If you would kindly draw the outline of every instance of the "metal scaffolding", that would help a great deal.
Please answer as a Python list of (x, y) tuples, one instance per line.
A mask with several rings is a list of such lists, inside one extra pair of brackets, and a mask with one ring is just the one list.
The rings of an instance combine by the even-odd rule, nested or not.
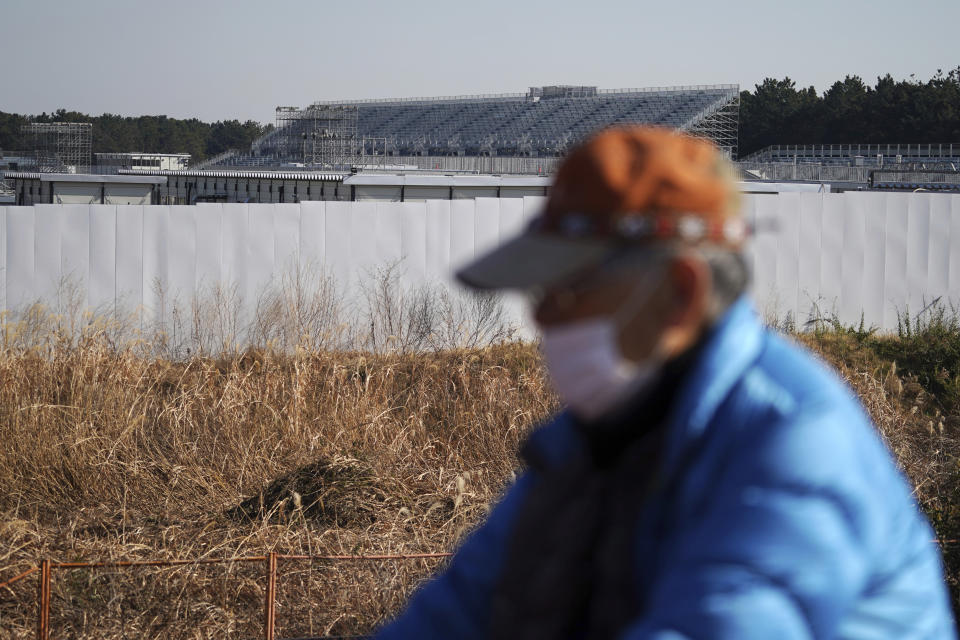
[(37, 171), (48, 173), (86, 173), (90, 171), (92, 155), (92, 123), (29, 123), (21, 126), (21, 134), (27, 138), (36, 157)]
[(713, 105), (698, 115), (681, 128), (691, 135), (699, 136), (713, 141), (729, 158), (733, 159), (737, 158), (740, 99), (738, 91), (733, 91), (728, 97), (727, 101)]
[(277, 142), (275, 146), (279, 156), (298, 159), (305, 165), (334, 169), (347, 168), (355, 162), (360, 151), (357, 136), (357, 126), (358, 108), (354, 105), (324, 105), (316, 104), (304, 109), (293, 107), (276, 107)]

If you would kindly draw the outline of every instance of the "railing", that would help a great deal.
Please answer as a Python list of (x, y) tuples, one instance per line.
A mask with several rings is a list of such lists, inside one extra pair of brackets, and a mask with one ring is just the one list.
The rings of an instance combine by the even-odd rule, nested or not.
[(425, 97), (424, 96), (395, 98), (374, 98), (351, 100), (314, 101), (311, 105), (325, 105), (332, 106), (339, 105), (382, 104), (386, 105), (398, 103), (417, 103), (430, 102), (483, 101), (513, 99), (528, 99), (528, 93), (500, 93), (498, 94), (482, 94), (447, 96)]
[(927, 185), (954, 188), (960, 186), (960, 171), (946, 171), (914, 170), (910, 171), (874, 169), (870, 171), (869, 180), (870, 185), (878, 188), (903, 186), (908, 188), (914, 185), (923, 186)]
[(236, 563), (263, 563), (265, 587), (263, 618), (263, 640), (275, 640), (276, 622), (277, 578), (278, 564), (282, 561), (320, 561), (333, 562), (356, 561), (398, 561), (449, 558), (451, 553), (391, 554), (381, 555), (299, 555), (270, 552), (264, 555), (227, 558), (204, 558), (185, 560), (147, 560), (91, 562), (55, 562), (49, 559), (43, 559), (38, 566), (33, 567), (0, 584), (0, 589), (4, 589), (38, 572), (36, 605), (37, 617), (37, 640), (50, 640), (51, 585), (54, 571), (64, 569), (132, 569), (142, 567), (163, 567)]
[(765, 163), (740, 161), (736, 164), (745, 179), (757, 179), (775, 181), (832, 182), (868, 183), (870, 172), (874, 170), (869, 167), (857, 167), (811, 164), (776, 163), (772, 162)]
[(241, 153), (235, 149), (229, 149), (224, 152), (202, 161), (191, 167), (193, 169), (202, 169), (208, 166), (212, 166), (217, 163), (235, 156)]
[[(482, 94), (426, 97), (382, 98), (347, 100), (315, 101), (312, 105), (365, 105), (409, 103), (454, 102), (460, 101), (465, 102), (500, 100), (521, 100), (532, 99), (528, 93), (500, 93), (496, 94)], [(621, 94), (626, 95), (656, 93), (666, 93), (696, 91), (729, 91), (734, 90), (739, 91), (739, 85), (733, 84), (720, 84), (716, 85), (690, 85), (663, 87), (631, 88), (615, 89), (597, 89), (597, 96), (605, 96)]]
[(881, 155), (887, 158), (899, 156), (912, 156), (932, 158), (951, 158), (960, 157), (960, 143), (917, 143), (861, 144), (853, 143), (849, 144), (776, 145), (768, 146), (745, 157), (744, 161), (766, 162), (778, 157), (787, 162), (796, 158), (853, 158), (857, 156), (867, 157)]
[(598, 94), (602, 95), (621, 94), (631, 95), (632, 94), (657, 93), (665, 93), (695, 91), (735, 91), (739, 92), (739, 84), (717, 84), (715, 85), (689, 85), (636, 88), (604, 89), (598, 90)]
[[(403, 171), (397, 165), (405, 165), (426, 171), (461, 173), (475, 173), (541, 175), (551, 174), (557, 167), (562, 158), (554, 156), (531, 157), (527, 156), (422, 156), (398, 155), (396, 156), (359, 156), (354, 166), (362, 167), (376, 163), (390, 166), (395, 171)], [(149, 175), (220, 175), (226, 172), (232, 177), (236, 175), (242, 177), (246, 170), (243, 164), (226, 164), (201, 171), (189, 170), (178, 173), (170, 171)], [(279, 160), (265, 158), (261, 165), (266, 171), (249, 171), (250, 177), (272, 177), (269, 173), (275, 171), (291, 174), (290, 169), (282, 168)], [(300, 175), (312, 176), (316, 179), (316, 173), (305, 170), (296, 173)], [(325, 180), (339, 180), (341, 176), (325, 176)], [(129, 173), (128, 169), (120, 173)]]
[(504, 174), (547, 175), (553, 173), (561, 161), (560, 157), (485, 156), (387, 156), (384, 161), (391, 165), (411, 165), (423, 170), (445, 172), (466, 172), (486, 174)]

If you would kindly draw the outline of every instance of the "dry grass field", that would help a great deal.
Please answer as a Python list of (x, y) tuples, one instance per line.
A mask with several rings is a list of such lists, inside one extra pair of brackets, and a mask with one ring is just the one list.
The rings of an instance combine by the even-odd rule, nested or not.
[[(276, 552), (311, 555), (422, 553), (450, 550), (483, 515), (517, 469), (516, 449), (527, 431), (557, 408), (533, 346), (515, 342), (484, 348), (372, 352), (266, 348), (219, 356), (162, 357), (143, 343), (123, 346), (93, 324), (76, 334), (52, 333), (43, 339), (15, 340), (7, 327), (0, 368), (0, 582), (36, 565), (40, 558), (68, 561), (135, 559), (227, 558)], [(885, 339), (863, 330), (824, 327), (797, 337), (834, 364), (859, 393), (917, 489), (917, 495), (944, 539), (960, 538), (957, 361), (931, 361), (960, 342), (960, 332), (942, 323), (940, 329), (928, 324)], [(162, 568), (56, 570), (52, 585), (51, 629), (59, 638), (257, 638), (262, 632), (264, 582), (261, 562)], [(372, 562), (288, 561), (280, 565), (277, 592), (277, 637), (363, 633), (399, 607), (410, 590), (442, 560)], [(0, 590), (0, 637), (35, 637), (36, 575)], [(949, 546), (950, 582), (956, 586), (960, 561)], [(936, 338), (944, 342), (924, 358), (916, 351)]]

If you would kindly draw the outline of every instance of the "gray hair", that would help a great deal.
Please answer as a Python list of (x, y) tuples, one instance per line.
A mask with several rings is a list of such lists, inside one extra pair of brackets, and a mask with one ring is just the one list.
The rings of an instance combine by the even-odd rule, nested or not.
[(750, 271), (744, 256), (742, 252), (730, 249), (719, 248), (699, 249), (710, 270), (712, 278), (712, 288), (708, 314), (712, 322), (718, 319), (746, 290), (750, 282)]

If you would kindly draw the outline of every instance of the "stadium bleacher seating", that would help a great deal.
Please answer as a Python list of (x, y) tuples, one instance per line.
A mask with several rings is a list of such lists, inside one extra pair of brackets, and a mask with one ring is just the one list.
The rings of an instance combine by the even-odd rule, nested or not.
[[(739, 103), (739, 88), (733, 84), (696, 87), (596, 91), (596, 87), (535, 87), (525, 94), (414, 99), (324, 102), (317, 105), (355, 105), (357, 109), (357, 139), (383, 139), (391, 156), (558, 156), (590, 132), (610, 125), (626, 123), (648, 123), (695, 131), (710, 138), (711, 118), (726, 110), (728, 118), (717, 120), (717, 129), (733, 129), (714, 139), (733, 153), (736, 137), (736, 113)], [(258, 166), (258, 157), (281, 159), (281, 137), (297, 133), (280, 129), (268, 134), (255, 142), (249, 155), (232, 157), (226, 164), (233, 166)]]

